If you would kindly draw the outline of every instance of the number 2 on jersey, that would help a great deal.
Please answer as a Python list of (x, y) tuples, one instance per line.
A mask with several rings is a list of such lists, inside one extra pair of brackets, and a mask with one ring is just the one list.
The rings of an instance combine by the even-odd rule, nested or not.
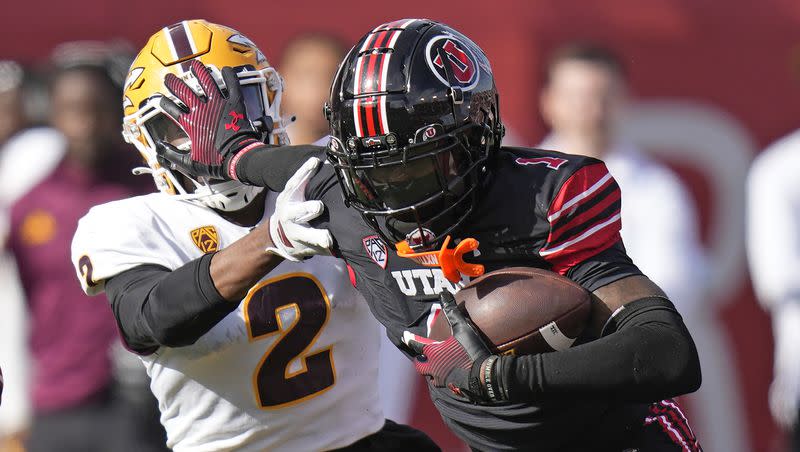
[[(253, 384), (259, 405), (266, 409), (274, 409), (295, 403), (320, 394), (335, 384), (335, 372), (331, 347), (311, 353), (309, 351), (327, 322), (331, 307), (326, 292), (322, 286), (312, 275), (304, 273), (294, 273), (263, 281), (253, 287), (244, 301), (244, 311), (250, 342), (260, 340), (276, 334), (280, 335), (267, 350), (253, 376)], [(290, 364), (298, 358), (300, 362), (300, 370), (290, 370)]]

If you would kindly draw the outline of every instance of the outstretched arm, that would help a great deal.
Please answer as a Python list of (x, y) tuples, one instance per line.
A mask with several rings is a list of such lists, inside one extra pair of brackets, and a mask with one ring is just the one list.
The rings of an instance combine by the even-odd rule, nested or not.
[(128, 347), (139, 353), (150, 353), (160, 346), (177, 347), (191, 345), (237, 307), (243, 296), (254, 283), (283, 260), (280, 256), (263, 252), (271, 243), (268, 231), (270, 226), (265, 223), (228, 247), (214, 254), (207, 254), (174, 270), (154, 265), (142, 265), (119, 274), (106, 281), (105, 289), (121, 333)]
[(322, 147), (311, 145), (285, 146), (274, 146), (261, 144), (248, 149), (242, 153), (235, 156), (230, 171), (232, 177), (246, 184), (266, 187), (275, 192), (283, 191), (287, 181), (298, 169), (305, 162), (311, 158), (325, 159), (325, 151)]
[(155, 265), (141, 265), (113, 277), (106, 282), (106, 290), (123, 336), (129, 347), (138, 352), (150, 352), (161, 346), (179, 347), (192, 344), (238, 306), (239, 302), (253, 285), (284, 259), (298, 261), (305, 257), (325, 252), (332, 244), (332, 239), (326, 230), (314, 229), (307, 223), (324, 212), (321, 201), (306, 201), (302, 196), (306, 185), (315, 172), (319, 160), (311, 159), (287, 182), (285, 191), (278, 196), (275, 212), (268, 221), (260, 225), (228, 247), (214, 254), (207, 254), (174, 270)]
[[(167, 88), (181, 101), (182, 106), (165, 97), (161, 101), (161, 106), (182, 128), (191, 140), (191, 149), (188, 153), (179, 151), (171, 143), (157, 142), (157, 150), (161, 164), (188, 174), (219, 179), (238, 180), (251, 185), (266, 187), (277, 192), (282, 191), (287, 182), (303, 163), (313, 157), (324, 158), (324, 148), (310, 145), (298, 146), (273, 146), (262, 143), (257, 139), (260, 135), (252, 126), (247, 113), (241, 93), (240, 83), (233, 69), (225, 66), (221, 72), (228, 94), (221, 92), (207, 67), (197, 60), (192, 60), (190, 68), (206, 96), (199, 96), (182, 80), (168, 73), (164, 81)], [(244, 118), (239, 127), (231, 128), (229, 122), (232, 114)]]

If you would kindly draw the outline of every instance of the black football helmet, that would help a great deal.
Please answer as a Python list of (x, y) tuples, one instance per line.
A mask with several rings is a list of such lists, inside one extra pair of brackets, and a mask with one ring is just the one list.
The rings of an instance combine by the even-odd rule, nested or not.
[(500, 118), (497, 93), (490, 64), (483, 51), (467, 37), (450, 27), (427, 19), (404, 19), (381, 25), (366, 34), (350, 51), (338, 70), (324, 111), (332, 127), (328, 156), (335, 168), (348, 205), (359, 210), (364, 217), (388, 243), (407, 242), (413, 251), (426, 251), (441, 244), (442, 240), (463, 222), (474, 209), (479, 189), (488, 172), (487, 164), (491, 155), (499, 147), (504, 131)]

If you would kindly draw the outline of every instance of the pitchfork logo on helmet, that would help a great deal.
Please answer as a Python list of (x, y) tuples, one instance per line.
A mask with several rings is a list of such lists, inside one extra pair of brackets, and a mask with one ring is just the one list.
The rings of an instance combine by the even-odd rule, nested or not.
[[(445, 35), (435, 37), (429, 41), (426, 47), (426, 56), (428, 65), (440, 81), (447, 86), (455, 85), (465, 90), (472, 89), (478, 82), (479, 72), (475, 57), (471, 55), (467, 46), (459, 42), (455, 37)], [(454, 80), (448, 80), (448, 69)], [(445, 68), (446, 63), (450, 68)]]

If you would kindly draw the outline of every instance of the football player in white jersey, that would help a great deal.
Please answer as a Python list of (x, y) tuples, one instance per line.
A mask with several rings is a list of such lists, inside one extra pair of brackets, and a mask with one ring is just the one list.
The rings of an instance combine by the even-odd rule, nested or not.
[[(292, 189), (302, 192), (314, 164), (299, 170), (280, 196), (261, 188), (209, 178), (195, 178), (160, 166), (155, 150), (157, 143), (167, 143), (195, 156), (224, 141), (226, 132), (253, 131), (245, 140), (285, 143), (284, 122), (280, 116), (282, 80), (253, 42), (233, 29), (194, 19), (166, 27), (153, 35), (132, 64), (125, 86), (123, 135), (142, 155), (148, 166), (135, 171), (152, 175), (160, 192), (96, 206), (81, 220), (72, 245), (72, 258), (84, 290), (91, 295), (106, 292), (126, 346), (140, 355), (151, 378), (151, 387), (158, 400), (170, 447), (177, 451), (270, 450), (438, 450), (424, 433), (385, 420), (380, 407), (377, 385), (378, 326), (351, 282), (345, 264), (333, 257), (321, 256), (300, 260), (332, 245), (329, 233), (311, 228), (307, 222), (323, 213), (320, 201), (294, 202)], [(177, 106), (162, 99), (178, 99), (164, 84), (165, 75), (187, 81), (204, 102), (218, 102), (229, 121), (204, 142), (193, 143), (163, 109)], [(237, 76), (242, 86), (229, 92), (203, 92), (200, 82), (217, 87)], [(246, 112), (226, 108), (228, 99), (244, 100)], [(209, 72), (198, 61), (212, 68)]]

